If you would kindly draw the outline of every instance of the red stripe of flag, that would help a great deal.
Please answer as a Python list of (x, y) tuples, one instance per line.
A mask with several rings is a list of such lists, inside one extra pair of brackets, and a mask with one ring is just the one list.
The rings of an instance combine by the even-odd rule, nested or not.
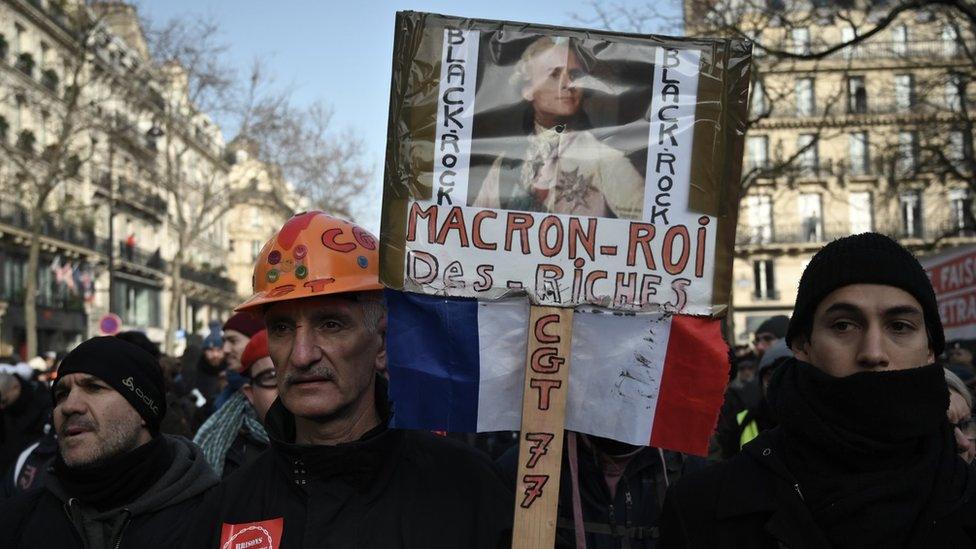
[(709, 438), (714, 431), (728, 379), (729, 365), (728, 347), (721, 334), (720, 320), (703, 317), (676, 315), (672, 318), (670, 334), (662, 379), (652, 429), (650, 444), (655, 447), (703, 456), (707, 455)]

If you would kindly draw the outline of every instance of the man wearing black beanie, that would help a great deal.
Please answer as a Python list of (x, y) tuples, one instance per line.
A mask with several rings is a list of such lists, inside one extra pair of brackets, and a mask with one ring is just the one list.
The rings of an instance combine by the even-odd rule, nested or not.
[(795, 355), (775, 371), (766, 397), (780, 426), (760, 434), (737, 457), (685, 478), (668, 492), (661, 529), (661, 547), (914, 547), (937, 548), (976, 547), (976, 475), (958, 455), (953, 430), (946, 417), (949, 399), (942, 370), (933, 360), (944, 349), (945, 339), (934, 292), (924, 269), (909, 251), (884, 235), (866, 233), (835, 240), (815, 255), (802, 275), (786, 340)]
[(61, 548), (130, 548), (177, 547), (182, 543), (186, 524), (205, 492), (218, 481), (199, 449), (184, 439), (159, 434), (159, 427), (166, 411), (162, 373), (155, 357), (140, 347), (116, 337), (96, 337), (81, 344), (64, 358), (52, 388), (54, 424), (59, 448), (44, 489), (23, 494), (0, 505), (0, 548), (56, 547)]

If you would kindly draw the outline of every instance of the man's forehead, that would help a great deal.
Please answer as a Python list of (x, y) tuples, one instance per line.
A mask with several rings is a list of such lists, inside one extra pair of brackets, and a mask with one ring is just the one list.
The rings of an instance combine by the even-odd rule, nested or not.
[(329, 313), (344, 312), (349, 312), (358, 308), (358, 303), (353, 296), (331, 295), (329, 296), (318, 296), (309, 298), (292, 300), (277, 303), (268, 308), (265, 314), (265, 320), (280, 318), (292, 318), (311, 317)]
[(873, 284), (853, 284), (836, 289), (825, 297), (818, 306), (818, 312), (825, 313), (829, 310), (839, 310), (853, 308), (868, 314), (873, 313), (884, 314), (893, 309), (898, 309), (908, 313), (910, 309), (922, 315), (922, 307), (918, 300), (911, 294), (903, 289), (892, 286)]
[(94, 375), (82, 372), (76, 372), (61, 376), (58, 379), (58, 385), (69, 387), (75, 384), (91, 381), (97, 381), (102, 382), (101, 379)]
[(566, 66), (573, 68), (578, 68), (580, 63), (575, 53), (565, 44), (558, 44), (546, 49), (537, 55), (530, 61), (535, 68), (542, 69), (547, 69)]

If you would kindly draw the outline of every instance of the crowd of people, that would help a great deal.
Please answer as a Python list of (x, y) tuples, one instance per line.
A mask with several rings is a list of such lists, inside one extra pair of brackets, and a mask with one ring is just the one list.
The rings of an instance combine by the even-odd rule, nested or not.
[[(180, 357), (167, 357), (140, 331), (93, 338), (72, 349), (59, 361), (53, 355), (33, 364), (0, 368), (0, 472), (0, 546), (88, 548), (506, 547), (512, 544), (518, 434), (442, 434), (392, 429), (386, 365), (386, 312), (374, 239), (357, 238), (351, 251), (326, 247), (320, 234), (351, 227), (348, 222), (314, 211), (290, 219), (256, 259), (254, 296)], [(792, 318), (774, 316), (756, 329), (753, 345), (731, 353), (730, 381), (708, 459), (568, 431), (565, 441), (559, 491), (556, 546), (584, 548), (759, 547), (976, 547), (976, 500), (973, 355), (963, 342), (946, 343), (932, 286), (913, 254), (886, 237), (868, 232), (826, 245), (804, 270)]]

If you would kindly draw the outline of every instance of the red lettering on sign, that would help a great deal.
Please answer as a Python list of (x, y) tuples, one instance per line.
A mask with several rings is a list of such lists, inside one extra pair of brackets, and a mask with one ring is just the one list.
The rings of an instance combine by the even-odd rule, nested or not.
[(549, 446), (554, 437), (554, 433), (547, 433), (540, 432), (536, 433), (527, 433), (525, 436), (526, 440), (533, 443), (528, 449), (530, 456), (526, 466), (531, 469), (535, 467), (541, 457), (547, 454)]
[[(689, 258), (690, 238), (688, 230), (685, 226), (678, 225), (670, 227), (665, 235), (663, 242), (662, 260), (666, 271), (670, 274), (675, 275), (680, 274), (684, 269)], [(675, 240), (680, 236), (680, 253), (676, 261), (673, 259)]]
[(437, 234), (435, 241), (437, 244), (444, 245), (451, 230), (457, 230), (458, 238), (461, 248), (469, 247), (469, 242), (467, 234), (462, 210), (458, 207), (453, 207), (449, 212), (447, 217)]
[(434, 241), (434, 236), (436, 231), (437, 205), (432, 205), (424, 210), (418, 203), (414, 202), (411, 206), (408, 218), (406, 241), (411, 242), (415, 241), (416, 235), (416, 226), (418, 218), (422, 218), (427, 220), (427, 240), (431, 245)]
[(524, 508), (529, 508), (538, 498), (542, 496), (543, 489), (549, 479), (549, 475), (523, 475), (523, 482), (527, 485), (524, 492), (525, 496), (520, 505)]
[(550, 324), (559, 324), (559, 314), (551, 314), (540, 317), (535, 324), (534, 335), (537, 342), (544, 343), (557, 343), (561, 340), (558, 334), (550, 334), (546, 333), (545, 328)]
[(634, 266), (636, 262), (637, 247), (640, 246), (644, 256), (647, 269), (656, 270), (656, 265), (653, 258), (650, 246), (650, 241), (653, 240), (655, 233), (655, 228), (654, 224), (634, 222), (630, 224), (628, 244), (627, 263), (628, 266)]
[(597, 223), (597, 219), (591, 217), (587, 221), (587, 228), (584, 234), (580, 219), (574, 217), (569, 220), (568, 230), (569, 250), (569, 259), (575, 259), (578, 255), (577, 244), (580, 244), (589, 256), (591, 260), (595, 260), (595, 247)]
[(491, 210), (482, 210), (475, 214), (472, 223), (472, 235), (471, 235), (473, 243), (476, 248), (487, 250), (497, 250), (497, 243), (489, 243), (484, 241), (481, 235), (481, 225), (484, 219), (489, 218), (493, 219), (497, 218), (497, 213)]
[(538, 373), (550, 374), (557, 373), (565, 361), (562, 357), (559, 357), (557, 348), (553, 347), (539, 347), (533, 353), (531, 359), (531, 369)]
[(507, 218), (505, 242), (505, 250), (511, 252), (513, 236), (515, 232), (519, 233), (521, 252), (526, 255), (530, 253), (528, 230), (534, 225), (534, 219), (532, 215), (523, 213), (513, 213), (508, 214)]
[[(560, 219), (551, 215), (544, 218), (541, 223), (538, 231), (540, 251), (546, 257), (552, 257), (556, 255), (561, 251), (563, 243), (563, 228)], [(550, 231), (555, 233), (555, 242), (550, 245), (549, 238)], [(554, 231), (549, 230), (554, 229)]]
[(538, 390), (537, 409), (542, 410), (548, 410), (550, 405), (550, 393), (552, 389), (561, 387), (561, 380), (540, 379), (534, 378), (530, 380), (530, 387)]

